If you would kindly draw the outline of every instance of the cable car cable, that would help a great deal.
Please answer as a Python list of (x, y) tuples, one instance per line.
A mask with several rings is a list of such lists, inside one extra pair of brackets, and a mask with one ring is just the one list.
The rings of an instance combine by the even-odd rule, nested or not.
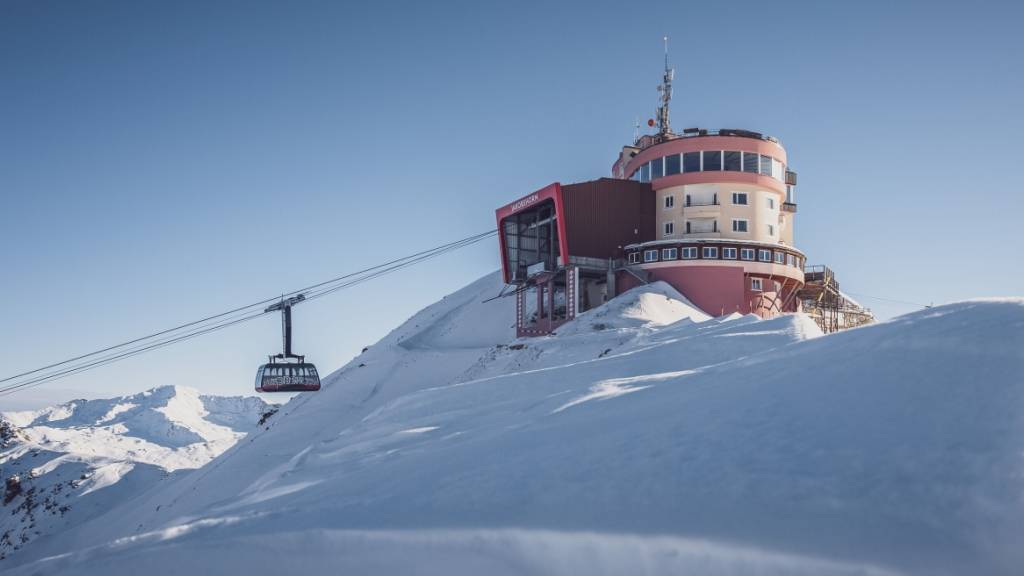
[(372, 267), (348, 274), (294, 291), (270, 298), (191, 322), (138, 338), (45, 366), (0, 379), (1, 383), (94, 356), (174, 332), (238, 312), (273, 302), (283, 297), (289, 296), (310, 290), (375, 270), (402, 261), (407, 260), (458, 244), (468, 241), (476, 242), (490, 235), (496, 234), (497, 230), (493, 230), (433, 248)]
[[(159, 341), (145, 343), (128, 350), (124, 350), (99, 358), (0, 387), (0, 396), (22, 389), (69, 376), (151, 350), (166, 346), (262, 316), (268, 313), (263, 310), (242, 314), (237, 313), (286, 297), (282, 295), (237, 308), (96, 351), (1, 379), (0, 382), (9, 382), (21, 377), (34, 374), (137, 344), (162, 336), (169, 336)], [(305, 292), (312, 292), (308, 299), (317, 298), (361, 283), (478, 242), (497, 234), (497, 230), (491, 230), (348, 274), (294, 291), (285, 294), (289, 296)], [(172, 334), (186, 328), (195, 327), (217, 319), (222, 320), (206, 326), (202, 326), (185, 334)], [(235, 318), (223, 318), (235, 314)], [(343, 280), (350, 281), (339, 284)]]

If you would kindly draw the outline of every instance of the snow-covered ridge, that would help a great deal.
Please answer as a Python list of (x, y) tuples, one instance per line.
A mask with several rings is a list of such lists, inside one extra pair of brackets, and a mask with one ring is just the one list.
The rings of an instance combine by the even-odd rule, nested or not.
[(39, 410), (0, 413), (0, 470), (4, 483), (3, 505), (0, 516), (0, 559), (38, 537), (54, 533), (92, 517), (96, 512), (136, 494), (172, 472), (201, 467), (253, 430), (274, 407), (255, 397), (222, 397), (203, 395), (191, 387), (167, 386), (113, 399), (78, 400)]
[(500, 288), (500, 276), (491, 274), (425, 309), (325, 380), (323, 392), (295, 397), (261, 428), (198, 473), (181, 475), (15, 558), (11, 574), (116, 574), (234, 573), (279, 574), (301, 569), (312, 573), (577, 574), (966, 574), (1017, 575), (1024, 564), (1024, 463), (1024, 299), (977, 301), (937, 307), (888, 322), (825, 336), (802, 314), (762, 320), (752, 316), (707, 317), (658, 284), (640, 287), (566, 325), (551, 337), (515, 340), (511, 298), (488, 301)]

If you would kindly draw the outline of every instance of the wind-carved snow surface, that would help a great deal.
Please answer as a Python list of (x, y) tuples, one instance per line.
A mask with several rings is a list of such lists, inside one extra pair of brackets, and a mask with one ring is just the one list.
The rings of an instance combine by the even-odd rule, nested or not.
[(1024, 300), (979, 301), (942, 306), (884, 323), (823, 337), (807, 317), (792, 315), (765, 321), (749, 316), (708, 318), (659, 284), (637, 288), (565, 326), (555, 336), (523, 340), (513, 338), (511, 298), (483, 303), (501, 288), (493, 274), (427, 308), (326, 380), (323, 392), (295, 397), (272, 420), (201, 470), (160, 484), (140, 497), (19, 555), (11, 574), (337, 573), (342, 574), (760, 574), (1019, 574), (1024, 563), (1024, 335)]
[(0, 413), (0, 425), (6, 433), (0, 436), (0, 475), (6, 484), (0, 514), (0, 558), (8, 565), (16, 553), (40, 537), (50, 537), (102, 513), (176, 471), (200, 468), (249, 433), (272, 407), (257, 397), (210, 397), (188, 387), (166, 386), (129, 396), (106, 400), (79, 400), (41, 410)]

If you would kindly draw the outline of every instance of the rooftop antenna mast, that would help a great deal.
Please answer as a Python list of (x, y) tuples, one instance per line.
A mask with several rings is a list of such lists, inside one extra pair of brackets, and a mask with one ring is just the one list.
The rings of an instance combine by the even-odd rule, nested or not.
[(658, 90), (661, 94), (660, 101), (661, 103), (657, 111), (657, 122), (660, 136), (671, 134), (669, 114), (669, 105), (672, 95), (672, 83), (674, 76), (674, 69), (669, 67), (668, 54), (668, 46), (669, 36), (663, 37), (665, 52), (665, 59), (663, 80), (662, 84), (658, 86)]

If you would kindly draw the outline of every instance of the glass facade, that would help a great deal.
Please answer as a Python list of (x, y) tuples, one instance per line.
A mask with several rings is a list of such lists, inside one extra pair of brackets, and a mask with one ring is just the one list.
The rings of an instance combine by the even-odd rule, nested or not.
[(722, 171), (722, 151), (703, 151), (703, 171)]
[(742, 171), (742, 163), (741, 161), (742, 153), (738, 151), (725, 151), (723, 159), (724, 170), (729, 171)]
[(656, 179), (681, 173), (688, 173), (704, 171), (727, 171), (753, 173), (771, 177), (781, 182), (785, 181), (785, 164), (769, 156), (755, 153), (736, 151), (715, 151), (691, 152), (670, 155), (652, 160), (640, 166), (629, 178), (643, 182), (650, 182)]
[(660, 261), (707, 259), (716, 260), (739, 260), (751, 262), (756, 261), (785, 265), (802, 270), (803, 258), (784, 249), (772, 250), (730, 245), (719, 245), (687, 246), (685, 240), (673, 246), (666, 246), (659, 249), (646, 248), (642, 250), (634, 248), (629, 251), (626, 256), (627, 262), (631, 264), (642, 262), (647, 263), (652, 263)]
[(665, 175), (667, 176), (676, 174), (680, 173), (681, 166), (680, 161), (680, 155), (674, 154), (675, 155), (665, 156)]
[(750, 173), (759, 173), (759, 155), (755, 153), (743, 152), (743, 171)]
[(697, 172), (701, 171), (701, 165), (700, 152), (683, 153), (683, 169), (684, 173)]

